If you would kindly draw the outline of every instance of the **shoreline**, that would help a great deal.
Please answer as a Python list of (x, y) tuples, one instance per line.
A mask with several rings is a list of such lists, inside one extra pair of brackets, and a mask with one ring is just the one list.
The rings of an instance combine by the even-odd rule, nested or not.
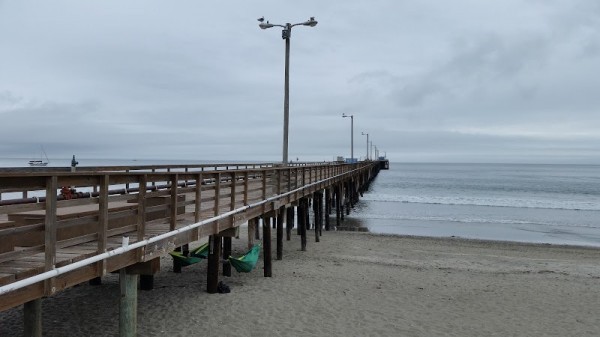
[[(231, 288), (231, 294), (206, 294), (206, 261), (187, 267), (179, 274), (173, 274), (169, 257), (162, 257), (161, 271), (155, 276), (155, 290), (138, 292), (138, 336), (145, 336), (356, 336), (361, 335), (402, 336), (474, 336), (493, 335), (600, 336), (600, 321), (596, 312), (600, 297), (600, 249), (594, 247), (456, 238), (445, 238), (337, 231), (324, 232), (319, 243), (314, 243), (314, 232), (310, 231), (306, 252), (300, 251), (299, 238), (293, 230), (292, 241), (284, 241), (284, 256), (282, 261), (273, 260), (273, 278), (263, 278), (261, 258), (252, 273), (240, 274), (234, 271), (231, 278), (221, 277)], [(79, 285), (43, 301), (43, 336), (118, 336), (118, 275), (111, 274), (104, 277), (102, 286)], [(0, 314), (0, 336), (22, 336), (22, 309), (14, 308)], [(246, 239), (233, 240), (234, 256), (246, 250)]]
[[(600, 251), (600, 246), (576, 244), (547, 243), (541, 242), (512, 241), (508, 240), (495, 240), (463, 237), (457, 236), (435, 236), (413, 235), (405, 234), (383, 233), (362, 232), (365, 234), (384, 237), (395, 237), (399, 239), (431, 240), (452, 241), (479, 244), (483, 245), (488, 244), (502, 246), (500, 245), (514, 246), (532, 246), (540, 248), (542, 247), (553, 248), (567, 249), (571, 248), (576, 249)], [(346, 232), (355, 232), (350, 230)], [(339, 230), (343, 232), (347, 230)]]

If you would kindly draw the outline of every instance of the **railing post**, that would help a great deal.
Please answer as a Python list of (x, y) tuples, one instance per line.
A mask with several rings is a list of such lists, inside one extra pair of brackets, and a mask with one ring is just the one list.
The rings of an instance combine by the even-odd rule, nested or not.
[(234, 172), (232, 172), (231, 179), (230, 190), (231, 194), (230, 199), (230, 210), (234, 210), (235, 208), (236, 196), (235, 198), (236, 190), (236, 173)]
[(279, 169), (277, 169), (276, 174), (277, 185), (276, 190), (277, 195), (280, 195), (281, 193), (281, 170)]
[(195, 210), (194, 214), (195, 222), (199, 222), (201, 218), (201, 207), (202, 201), (201, 203), (202, 193), (202, 184), (203, 180), (202, 173), (198, 173), (196, 177), (195, 201)]
[[(103, 175), (101, 178), (100, 190), (99, 193), (99, 210), (98, 233), (98, 254), (106, 252), (107, 248), (108, 215), (109, 181), (109, 175)], [(100, 275), (105, 275), (106, 273), (105, 264), (104, 260), (98, 263), (100, 270)]]
[[(263, 169), (262, 174), (262, 200), (265, 200), (266, 198), (267, 179), (266, 173), (266, 169)], [(263, 208), (262, 212), (265, 213), (266, 207), (263, 203), (262, 209)], [(263, 220), (264, 222), (264, 219)]]
[(244, 174), (244, 205), (248, 205), (248, 198), (249, 180), (249, 173), (247, 170)]
[(171, 187), (170, 193), (171, 197), (170, 220), (170, 231), (172, 231), (176, 229), (177, 223), (177, 214), (178, 180), (178, 174), (175, 174), (171, 176), (171, 184), (170, 189)]
[[(288, 192), (292, 190), (291, 186), (292, 170), (293, 169), (289, 168), (287, 169), (288, 173), (287, 190), (286, 192)], [(291, 196), (288, 196), (288, 202), (289, 200)]]
[[(45, 256), (45, 271), (53, 270), (55, 268), (56, 260), (56, 248), (57, 230), (56, 226), (57, 216), (57, 194), (58, 184), (56, 175), (46, 178), (46, 190), (45, 213), (44, 246)], [(54, 281), (54, 277), (45, 282), (45, 295), (51, 295), (55, 292)]]
[(140, 241), (144, 239), (145, 233), (146, 218), (145, 216), (146, 200), (147, 176), (148, 175), (144, 174), (140, 178), (139, 185), (138, 198), (137, 203), (138, 201), (137, 220), (137, 240)]

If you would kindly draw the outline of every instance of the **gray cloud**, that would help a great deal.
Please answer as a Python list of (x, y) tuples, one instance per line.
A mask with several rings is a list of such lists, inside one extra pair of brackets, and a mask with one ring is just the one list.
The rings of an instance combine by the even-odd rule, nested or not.
[(340, 118), (342, 113), (355, 114), (355, 153), (365, 153), (362, 131), (369, 132), (374, 143), (394, 160), (409, 161), (598, 162), (599, 95), (600, 77), (600, 5), (594, 0), (560, 1), (513, 0), (498, 2), (455, 1), (447, 4), (436, 1), (404, 2), (381, 0), (368, 2), (324, 3), (315, 0), (292, 3), (265, 0), (251, 3), (237, 1), (225, 3), (113, 1), (98, 3), (59, 1), (50, 3), (0, 2), (0, 157), (27, 157), (38, 152), (40, 144), (54, 157), (143, 158), (217, 160), (278, 160), (281, 156), (284, 42), (279, 29), (258, 30), (256, 18), (263, 15), (274, 23), (300, 22), (314, 15), (320, 24), (314, 28), (298, 26), (293, 29), (290, 77), (290, 157), (305, 160), (328, 160), (338, 155), (349, 156), (349, 120)]

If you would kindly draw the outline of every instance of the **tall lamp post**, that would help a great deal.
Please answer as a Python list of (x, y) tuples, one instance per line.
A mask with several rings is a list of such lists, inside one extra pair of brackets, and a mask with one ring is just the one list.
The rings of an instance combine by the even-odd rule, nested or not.
[(367, 141), (366, 146), (367, 144), (366, 148), (367, 148), (366, 160), (369, 160), (369, 134), (367, 133), (361, 132), (362, 135), (366, 135), (367, 137)]
[(351, 161), (352, 163), (354, 159), (353, 152), (353, 115), (346, 115), (344, 112), (342, 115), (343, 118), (347, 118), (347, 117), (351, 118)]
[(257, 20), (260, 22), (259, 27), (262, 29), (266, 29), (274, 27), (282, 27), (282, 38), (286, 41), (285, 52), (285, 74), (284, 97), (284, 116), (283, 139), (283, 155), (282, 162), (285, 167), (288, 163), (288, 140), (289, 118), (289, 70), (290, 48), (291, 31), (292, 27), (300, 25), (312, 27), (316, 26), (318, 22), (312, 17), (307, 21), (294, 24), (286, 23), (285, 25), (277, 24), (272, 24), (268, 21), (264, 22), (264, 17), (262, 17)]

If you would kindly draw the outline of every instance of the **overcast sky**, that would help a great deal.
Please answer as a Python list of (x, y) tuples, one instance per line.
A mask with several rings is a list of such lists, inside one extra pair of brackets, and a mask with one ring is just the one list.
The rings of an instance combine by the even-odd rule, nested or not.
[(50, 158), (104, 158), (212, 160), (281, 160), (283, 127), (284, 41), (279, 28), (260, 30), (256, 19), (262, 16), (277, 24), (303, 22), (313, 15), (319, 23), (315, 28), (299, 26), (292, 30), (290, 85), (290, 160), (329, 160), (339, 155), (350, 157), (350, 120), (341, 114), (354, 114), (354, 157), (366, 156), (366, 134), (394, 162), (514, 162), (537, 163), (600, 163), (600, 0), (405, 1), (401, 0), (331, 1), (0, 1), (0, 158), (36, 156), (42, 144)]

